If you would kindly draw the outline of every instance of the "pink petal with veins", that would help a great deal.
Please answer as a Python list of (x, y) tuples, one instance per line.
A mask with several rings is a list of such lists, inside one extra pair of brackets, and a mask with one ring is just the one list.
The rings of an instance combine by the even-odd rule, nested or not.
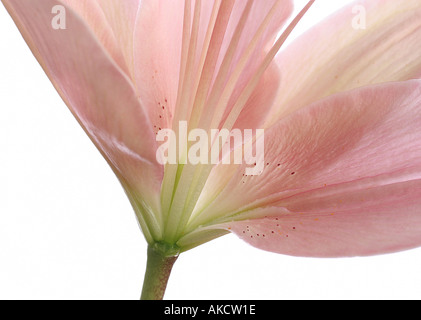
[[(139, 193), (146, 204), (158, 212), (160, 208), (159, 199), (160, 185), (164, 169), (156, 161), (155, 152), (156, 148), (154, 135), (147, 115), (137, 97), (135, 89), (129, 79), (122, 71), (108, 53), (102, 42), (98, 41), (88, 24), (70, 6), (55, 0), (2, 0), (14, 19), (25, 39), (59, 93), (77, 119), (123, 183), (130, 186), (134, 192)], [(51, 25), (52, 16), (51, 9), (60, 3), (66, 7), (66, 16), (67, 30), (54, 30)]]
[[(369, 85), (394, 81), (401, 81), (419, 78), (421, 70), (421, 6), (421, 2), (417, 0), (361, 0), (347, 6), (312, 28), (278, 54), (277, 61), (283, 73), (282, 83), (278, 95), (277, 101), (269, 117), (269, 124), (273, 124), (277, 119), (311, 103), (335, 93)], [(362, 6), (366, 13), (365, 20), (366, 24), (365, 29), (356, 29), (353, 23), (358, 17), (357, 13), (353, 9), (357, 5)]]
[(113, 34), (116, 39), (125, 59), (132, 80), (134, 81), (134, 35), (135, 25), (140, 6), (141, 0), (96, 0), (102, 9), (109, 24), (113, 31)]
[[(421, 134), (419, 128), (421, 121), (421, 81), (414, 80), (406, 82), (372, 86), (336, 95), (297, 112), (279, 122), (267, 131), (265, 139), (265, 169), (261, 176), (244, 176), (245, 166), (218, 166), (209, 182), (212, 190), (218, 190), (218, 194), (201, 202), (208, 207), (191, 224), (192, 229), (214, 219), (230, 221), (247, 220), (249, 226), (256, 218), (256, 233), (272, 233), (274, 225), (282, 226), (282, 218), (297, 224), (303, 215), (313, 217), (314, 237), (324, 237), (324, 225), (314, 223), (322, 219), (339, 223), (344, 220), (344, 226), (329, 226), (343, 233), (358, 235), (361, 246), (357, 245), (355, 251), (348, 251), (350, 247), (340, 247), (344, 255), (366, 254), (385, 251), (414, 246), (418, 238), (420, 226), (415, 224), (421, 219), (418, 213), (421, 175)], [(407, 236), (392, 236), (386, 247), (376, 246), (369, 241), (365, 242), (363, 234), (375, 238), (377, 232), (384, 230), (383, 236), (392, 233), (393, 226), (409, 230)], [(274, 250), (279, 246), (278, 253), (284, 250), (281, 244), (271, 243), (275, 238), (268, 238), (258, 242), (263, 249)], [(331, 247), (324, 242), (327, 252), (321, 253), (322, 248), (311, 247), (315, 255), (336, 255), (340, 253), (339, 247)], [(226, 225), (241, 235), (245, 222), (231, 222)], [(303, 251), (287, 252), (299, 255), (314, 255), (303, 246)], [(275, 222), (274, 218), (263, 218), (266, 216), (276, 216), (280, 222)], [(337, 234), (332, 243), (339, 243)], [(309, 228), (304, 237), (310, 237)], [(403, 243), (397, 243), (400, 237)], [(394, 214), (397, 219), (390, 219)]]

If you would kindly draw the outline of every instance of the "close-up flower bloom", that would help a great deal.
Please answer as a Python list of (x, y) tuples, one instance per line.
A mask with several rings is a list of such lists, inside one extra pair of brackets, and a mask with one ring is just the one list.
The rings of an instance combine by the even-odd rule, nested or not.
[[(64, 102), (109, 165), (121, 184), (133, 208), (148, 247), (148, 260), (141, 299), (162, 299), (173, 266), (179, 255), (231, 232), (256, 248), (291, 256), (324, 258), (370, 256), (411, 249), (421, 246), (421, 57), (421, 0), (362, 0), (346, 6), (286, 45), (287, 40), (305, 15), (310, 13), (317, 0), (310, 1), (293, 16), (294, 2), (289, 0), (1, 0), (26, 42)], [(356, 21), (356, 7), (364, 11), (365, 21)]]

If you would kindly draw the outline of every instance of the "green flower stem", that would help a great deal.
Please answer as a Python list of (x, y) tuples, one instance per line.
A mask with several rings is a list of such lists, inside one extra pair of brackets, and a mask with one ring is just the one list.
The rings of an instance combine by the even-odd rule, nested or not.
[(161, 250), (163, 249), (156, 245), (154, 246), (148, 246), (148, 252), (147, 265), (145, 275), (142, 293), (141, 300), (162, 300), (164, 296), (166, 289), (169, 277), (171, 273), (172, 268), (178, 257), (178, 253), (174, 253), (173, 251)]

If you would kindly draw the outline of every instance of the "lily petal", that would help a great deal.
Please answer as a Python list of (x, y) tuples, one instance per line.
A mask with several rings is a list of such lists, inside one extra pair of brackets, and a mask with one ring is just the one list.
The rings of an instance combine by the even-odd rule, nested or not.
[(134, 33), (136, 20), (140, 5), (141, 0), (96, 0), (101, 7), (117, 41), (122, 51), (132, 79), (134, 80)]
[[(189, 222), (191, 229), (201, 225), (209, 225), (218, 222), (257, 219), (270, 215), (262, 209), (259, 214), (252, 210), (260, 207), (265, 208), (277, 207), (278, 211), (270, 209), (281, 220), (288, 212), (301, 213), (314, 210), (313, 218), (318, 218), (317, 213), (348, 212), (360, 214), (379, 209), (377, 217), (378, 226), (384, 223), (380, 213), (385, 212), (382, 204), (387, 203), (389, 207), (415, 222), (418, 218), (410, 216), (416, 212), (406, 210), (405, 201), (414, 208), (418, 208), (419, 193), (417, 180), (421, 179), (421, 131), (419, 125), (421, 121), (421, 80), (412, 80), (407, 82), (393, 83), (367, 87), (335, 95), (298, 111), (284, 119), (268, 130), (265, 135), (265, 169), (260, 176), (244, 176), (247, 165), (220, 165), (215, 167), (200, 203), (196, 209), (195, 219)], [(236, 221), (228, 225), (235, 231)], [(395, 224), (406, 223), (397, 218)], [(405, 196), (398, 190), (404, 190), (408, 192)], [(347, 206), (341, 207), (340, 199)], [(320, 233), (314, 228), (314, 234)]]
[(313, 199), (305, 196), (295, 200), (304, 202), (293, 205), (285, 204), (288, 209), (277, 207), (258, 209), (251, 214), (263, 217), (259, 219), (247, 220), (226, 224), (224, 228), (235, 233), (242, 239), (254, 246), (268, 251), (295, 256), (320, 257), (340, 257), (363, 256), (390, 253), (414, 248), (420, 245), (421, 239), (420, 227), (421, 223), (421, 179), (357, 190), (352, 192), (335, 190), (332, 195), (319, 195)]
[(154, 126), (155, 132), (165, 128), (170, 128), (171, 120), (174, 113), (175, 104), (177, 97), (177, 92), (180, 69), (183, 22), (183, 8), (182, 1), (175, 1), (147, 0), (141, 2), (140, 10), (137, 19), (134, 36), (135, 41), (134, 45), (135, 73), (136, 86), (143, 103), (147, 109), (151, 120)]
[(88, 25), (90, 29), (95, 35), (97, 39), (107, 51), (113, 59), (123, 71), (129, 74), (128, 66), (124, 58), (123, 52), (119, 44), (118, 38), (115, 35), (111, 26), (100, 5), (100, 1), (61, 0), (54, 5), (61, 4), (65, 5), (78, 15), (83, 18), (84, 22)]
[[(393, 81), (403, 81), (420, 77), (421, 71), (421, 6), (421, 2), (416, 0), (364, 0), (353, 3), (311, 29), (295, 41), (277, 56), (277, 60), (283, 73), (282, 85), (278, 97), (270, 116), (268, 126), (276, 122), (279, 118), (307, 105), (332, 94), (368, 85)], [(365, 30), (357, 28), (358, 24), (359, 13), (366, 15), (360, 17), (366, 20)], [(355, 12), (354, 8), (361, 8)]]
[[(90, 26), (70, 7), (58, 0), (2, 0), (31, 49), (61, 96), (84, 129), (106, 159), (123, 184), (131, 193), (131, 199), (136, 195), (144, 206), (156, 212), (160, 211), (159, 195), (163, 169), (156, 161), (155, 152), (156, 148), (154, 135), (147, 114), (138, 100), (134, 86), (110, 56), (91, 30)], [(66, 18), (67, 28), (62, 30), (54, 30), (51, 25), (52, 16), (51, 9), (58, 3), (66, 7)]]

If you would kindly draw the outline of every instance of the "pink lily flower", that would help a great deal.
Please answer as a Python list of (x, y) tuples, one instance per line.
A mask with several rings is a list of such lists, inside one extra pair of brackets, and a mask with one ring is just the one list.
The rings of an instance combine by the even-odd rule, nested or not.
[[(421, 2), (417, 0), (373, 0), (357, 1), (367, 11), (367, 26), (361, 31), (353, 27), (353, 5), (346, 7), (312, 29), (281, 51), (282, 45), (315, 0), (310, 2), (277, 38), (292, 11), (292, 0), (85, 0), (2, 0), (29, 46), (62, 98), (119, 179), (133, 207), (149, 248), (142, 299), (162, 299), (171, 269), (179, 254), (211, 240), (231, 232), (257, 248), (294, 256), (325, 257), (362, 256), (389, 253), (421, 246), (421, 79)], [(256, 154), (255, 161), (264, 163), (258, 175), (244, 174), (251, 165), (246, 163), (193, 164), (189, 163), (159, 163), (157, 155), (160, 146), (157, 136), (164, 128), (179, 132), (184, 120), (191, 129), (264, 129), (264, 154)], [(263, 137), (256, 135), (250, 141), (256, 150)], [(232, 147), (232, 157), (238, 148)]]

